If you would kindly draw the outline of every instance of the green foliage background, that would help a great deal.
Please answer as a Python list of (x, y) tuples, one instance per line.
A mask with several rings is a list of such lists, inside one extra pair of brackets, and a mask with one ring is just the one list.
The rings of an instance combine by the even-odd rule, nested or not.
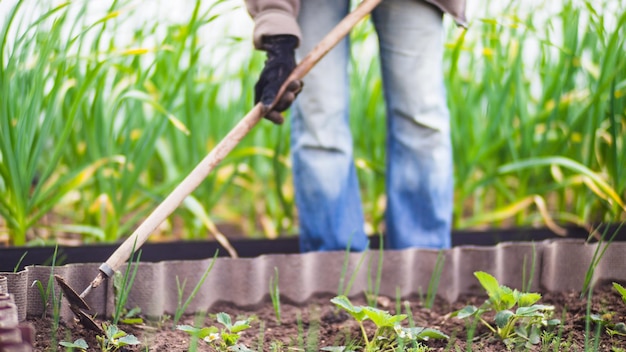
[[(183, 22), (139, 18), (145, 1), (108, 1), (109, 9), (94, 13), (93, 2), (85, 0), (60, 3), (41, 1), (36, 12), (29, 1), (15, 1), (0, 26), (0, 229), (13, 244), (38, 243), (73, 234), (85, 242), (113, 241), (129, 233), (252, 107), (253, 86), (263, 65), (264, 55), (253, 50), (250, 37), (229, 30), (249, 21), (241, 0), (196, 1)], [(624, 54), (626, 8), (620, 1), (563, 0), (562, 5), (527, 5), (520, 9), (514, 1), (473, 11), (468, 30), (457, 29), (448, 18), (445, 62), (455, 159), (455, 228), (543, 225), (562, 233), (561, 225), (622, 221), (626, 219), (626, 60)], [(289, 123), (279, 127), (263, 121), (154, 235), (154, 239), (207, 237), (221, 223), (235, 224), (250, 237), (270, 237), (297, 233), (297, 214), (293, 204), (288, 141)], [(369, 22), (363, 22), (352, 32), (352, 117), (356, 157), (369, 232), (379, 231), (384, 213), (384, 108), (374, 32)], [(220, 39), (207, 41), (207, 32)]]

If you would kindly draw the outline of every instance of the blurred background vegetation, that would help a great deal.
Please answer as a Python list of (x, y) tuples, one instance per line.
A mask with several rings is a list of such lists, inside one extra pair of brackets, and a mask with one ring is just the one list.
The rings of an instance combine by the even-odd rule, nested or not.
[[(173, 11), (162, 2), (132, 0), (108, 1), (12, 1), (4, 1), (0, 7), (0, 241), (16, 245), (58, 242), (69, 243), (110, 242), (127, 235), (253, 106), (253, 87), (263, 65), (264, 55), (253, 50), (251, 40), (252, 25), (241, 0), (185, 1)], [(517, 226), (547, 226), (559, 233), (565, 225), (589, 226), (599, 222), (626, 221), (626, 54), (626, 5), (620, 0), (533, 2), (470, 0), (470, 26), (463, 31), (446, 18), (447, 40), (445, 62), (455, 159), (454, 229), (499, 228)], [(264, 120), (153, 235), (152, 240), (209, 238), (216, 230), (255, 238), (297, 234), (297, 213), (294, 206), (289, 153), (289, 122), (279, 128)], [(384, 211), (384, 109), (375, 34), (368, 20), (353, 30), (352, 91), (352, 122), (368, 232), (380, 232)]]

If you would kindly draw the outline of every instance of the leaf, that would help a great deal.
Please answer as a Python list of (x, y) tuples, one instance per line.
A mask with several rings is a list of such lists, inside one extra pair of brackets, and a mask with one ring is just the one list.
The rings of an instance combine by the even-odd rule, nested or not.
[(495, 318), (496, 326), (499, 328), (504, 328), (515, 315), (514, 313), (509, 310), (503, 310), (496, 313)]
[(191, 335), (200, 339), (204, 339), (205, 337), (210, 335), (212, 333), (217, 333), (219, 330), (215, 327), (208, 327), (198, 328), (188, 325), (177, 325), (176, 329), (179, 330), (186, 332)]
[(239, 338), (239, 334), (233, 333), (222, 333), (222, 335), (221, 336), (224, 342), (227, 346), (234, 346)]
[(532, 325), (530, 328), (530, 334), (528, 337), (530, 343), (534, 345), (536, 345), (540, 343), (541, 339), (540, 332), (539, 328), (535, 325)]
[(236, 321), (234, 325), (231, 327), (230, 331), (234, 333), (237, 333), (247, 329), (250, 328), (250, 324), (249, 320), (239, 320), (241, 321)]
[(217, 321), (223, 325), (230, 331), (232, 327), (232, 321), (230, 315), (224, 312), (219, 312), (216, 317)]
[(61, 346), (71, 348), (76, 348), (80, 349), (87, 350), (89, 347), (87, 343), (84, 339), (80, 338), (73, 342), (67, 342), (63, 341), (59, 343)]
[(341, 295), (333, 298), (331, 300), (332, 303), (345, 310), (354, 318), (359, 322), (360, 322), (367, 318), (364, 311), (362, 307), (358, 307), (353, 306), (349, 299), (345, 295)]
[(129, 334), (122, 337), (118, 340), (120, 348), (121, 347), (128, 345), (135, 345), (140, 344), (140, 341), (133, 335)]
[(537, 293), (521, 293), (518, 298), (518, 306), (523, 307), (531, 306), (532, 305), (541, 299), (541, 295)]
[(500, 286), (499, 283), (495, 277), (485, 272), (481, 271), (476, 271), (478, 272), (474, 272), (475, 277), (478, 279), (481, 285), (486, 291), (490, 297), (497, 295), (500, 290)]
[(120, 322), (127, 325), (136, 325), (143, 324), (143, 319), (139, 317), (134, 317), (136, 318), (126, 318), (120, 319)]
[(104, 241), (105, 239), (105, 235), (104, 231), (101, 227), (86, 225), (79, 225), (64, 224), (60, 225), (53, 225), (53, 231), (59, 232), (74, 233), (83, 235), (87, 235), (99, 240)]
[(255, 352), (246, 346), (242, 344), (237, 344), (229, 347), (228, 346), (228, 351), (239, 352)]
[(464, 319), (474, 315), (478, 312), (478, 308), (476, 306), (470, 305), (469, 305), (460, 310), (459, 310), (452, 315), (455, 316), (460, 319)]
[(613, 282), (613, 286), (615, 290), (617, 290), (621, 297), (624, 303), (626, 303), (626, 288), (625, 288), (621, 285), (619, 283)]
[(124, 99), (133, 99), (141, 101), (148, 104), (161, 113), (165, 115), (175, 128), (187, 135), (191, 134), (186, 126), (175, 116), (160, 104), (152, 97), (144, 92), (137, 90), (130, 90), (120, 97), (120, 102)]
[(516, 291), (512, 290), (508, 287), (501, 285), (500, 290), (494, 298), (496, 302), (495, 306), (496, 310), (510, 309), (516, 304), (517, 300), (517, 296)]
[(404, 334), (406, 336), (410, 337), (411, 340), (427, 341), (431, 339), (447, 339), (450, 337), (439, 330), (428, 328), (418, 327), (406, 328), (402, 327), (401, 330)]
[(544, 316), (543, 311), (547, 311), (552, 310), (555, 308), (553, 306), (543, 305), (532, 305), (534, 306), (526, 307), (521, 307), (517, 309), (515, 314), (519, 316), (527, 317), (531, 317)]
[(403, 320), (408, 316), (404, 314), (396, 315), (392, 315), (386, 311), (372, 307), (367, 306), (362, 308), (366, 316), (373, 321), (375, 325), (379, 328), (384, 327), (392, 327)]

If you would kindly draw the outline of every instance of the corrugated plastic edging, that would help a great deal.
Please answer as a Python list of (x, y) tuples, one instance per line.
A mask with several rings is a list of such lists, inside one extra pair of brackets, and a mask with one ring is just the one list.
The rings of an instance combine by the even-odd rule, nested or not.
[[(596, 253), (605, 249), (606, 244), (564, 239), (531, 243), (527, 242), (503, 243), (493, 246), (462, 246), (442, 251), (444, 262), (437, 293), (449, 302), (455, 301), (463, 295), (485, 294), (472, 273), (479, 270), (491, 273), (503, 284), (521, 290), (523, 280), (527, 280), (535, 263), (530, 290), (538, 292), (552, 292), (582, 289), (587, 271)], [(187, 309), (186, 313), (205, 311), (217, 303), (226, 302), (241, 307), (253, 309), (268, 300), (270, 279), (278, 268), (281, 301), (294, 304), (305, 304), (310, 297), (317, 295), (331, 295), (337, 293), (346, 256), (346, 252), (316, 252), (301, 254), (275, 254), (249, 258), (217, 258), (214, 266), (200, 290)], [(167, 261), (155, 263), (139, 263), (138, 272), (128, 300), (128, 307), (140, 307), (146, 316), (155, 317), (176, 312), (178, 297), (176, 278), (181, 282), (186, 281), (183, 297), (187, 298), (213, 260), (209, 254), (205, 260)], [(435, 269), (439, 251), (419, 249), (387, 250), (383, 253), (380, 295), (394, 298), (399, 291), (403, 298), (425, 292)], [(30, 284), (36, 280), (47, 282), (52, 268), (45, 266), (30, 266), (18, 273), (0, 273), (7, 278), (8, 291), (14, 295), (20, 322), (32, 315), (41, 315), (43, 308), (38, 290)], [(606, 249), (594, 272), (592, 283), (609, 281), (626, 282), (626, 242), (613, 242)], [(357, 274), (349, 295), (359, 295), (368, 289), (368, 281), (372, 283), (377, 272), (379, 252), (373, 249), (367, 253), (348, 253), (346, 281), (351, 276), (363, 254), (367, 257)], [(54, 273), (62, 276), (69, 285), (80, 293), (97, 274), (100, 263), (70, 264), (53, 268)], [(110, 316), (114, 309), (114, 294), (110, 280), (86, 296), (87, 302), (97, 316)], [(66, 303), (61, 311), (65, 320), (73, 316)]]

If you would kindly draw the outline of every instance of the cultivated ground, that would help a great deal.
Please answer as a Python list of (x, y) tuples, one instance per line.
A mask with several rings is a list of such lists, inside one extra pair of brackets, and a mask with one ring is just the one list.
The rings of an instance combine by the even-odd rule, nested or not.
[[(338, 311), (330, 301), (330, 297), (314, 297), (304, 306), (295, 306), (282, 302), (282, 324), (278, 325), (272, 304), (268, 298), (268, 303), (255, 310), (248, 310), (226, 305), (216, 305), (204, 316), (185, 316), (180, 323), (198, 326), (198, 320), (204, 326), (221, 326), (215, 322), (215, 313), (227, 311), (234, 319), (253, 317), (251, 328), (241, 334), (240, 341), (254, 351), (318, 351), (321, 347), (342, 345), (359, 340), (360, 330), (355, 321)], [(561, 327), (551, 333), (544, 333), (541, 344), (522, 350), (539, 351), (585, 351), (585, 343), (593, 348), (589, 350), (618, 352), (626, 350), (626, 336), (616, 335), (612, 336), (603, 329), (600, 334), (596, 334), (596, 325), (592, 325), (586, 343), (587, 299), (581, 299), (579, 292), (545, 293), (539, 303), (555, 305), (555, 318), (563, 319)], [(437, 299), (432, 309), (425, 309), (418, 296), (407, 300), (415, 326), (437, 329), (452, 337), (447, 341), (430, 341), (426, 343), (431, 351), (468, 351), (472, 350), (486, 352), (508, 350), (507, 346), (493, 335), (484, 325), (479, 324), (472, 339), (468, 339), (468, 323), (448, 314), (469, 304), (481, 305), (487, 297), (465, 297), (452, 304)], [(132, 347), (129, 351), (188, 351), (191, 339), (186, 333), (173, 329), (171, 317), (134, 326), (120, 325), (122, 329), (137, 336), (142, 343), (141, 347)], [(595, 290), (589, 311), (615, 323), (626, 321), (626, 305), (611, 285), (602, 285)], [(79, 338), (84, 338), (92, 350), (100, 350), (94, 332), (87, 331), (74, 324), (63, 324), (58, 333), (57, 341), (73, 341)], [(31, 319), (36, 329), (36, 351), (51, 351), (51, 319)], [(396, 302), (394, 298), (381, 298), (379, 307), (394, 313)], [(199, 340), (198, 351), (215, 351), (206, 343)], [(353, 299), (354, 304), (365, 304), (364, 299)], [(368, 333), (373, 334), (373, 324), (367, 324)], [(487, 321), (493, 323), (493, 316), (488, 316)], [(402, 322), (405, 327), (409, 324), (408, 319)], [(600, 339), (596, 345), (595, 336)]]

